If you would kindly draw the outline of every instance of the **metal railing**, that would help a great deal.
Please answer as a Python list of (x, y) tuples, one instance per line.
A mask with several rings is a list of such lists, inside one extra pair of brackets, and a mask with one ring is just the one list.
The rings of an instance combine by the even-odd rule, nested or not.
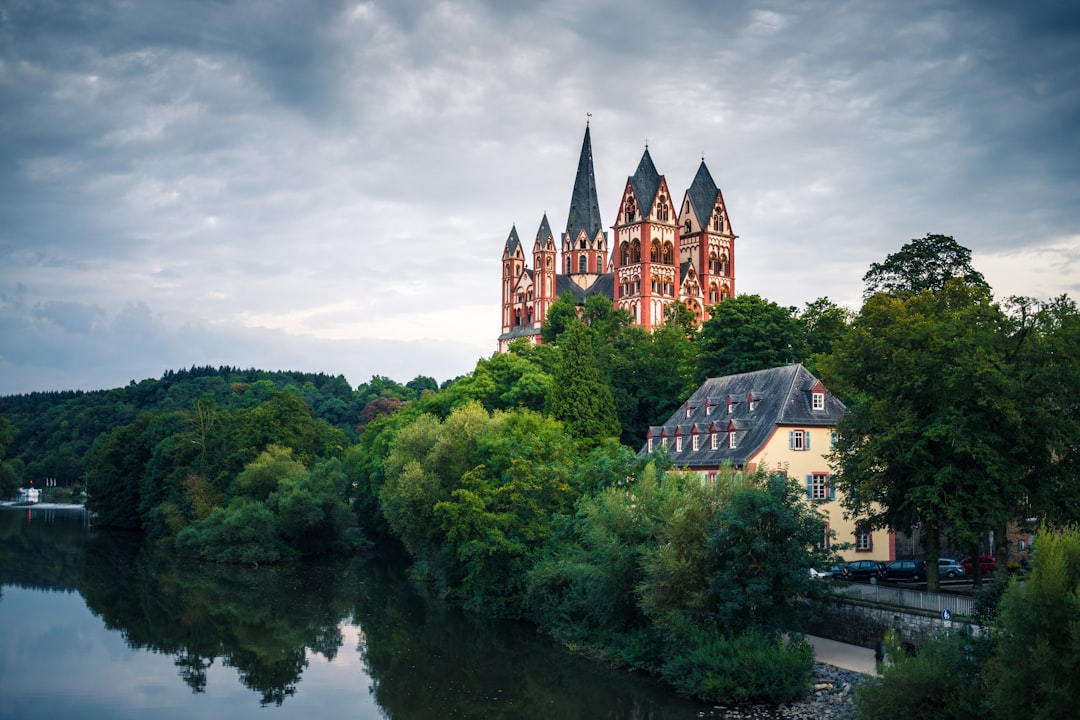
[(836, 591), (840, 596), (856, 597), (864, 601), (889, 605), (939, 614), (947, 608), (955, 616), (971, 617), (974, 599), (969, 596), (939, 593), (888, 586), (852, 583), (839, 586)]

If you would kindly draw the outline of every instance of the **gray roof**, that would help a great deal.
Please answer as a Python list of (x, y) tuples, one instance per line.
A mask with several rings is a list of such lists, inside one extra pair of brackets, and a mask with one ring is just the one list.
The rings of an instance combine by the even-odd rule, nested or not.
[(551, 230), (546, 213), (545, 213), (537, 232), (537, 241), (543, 246), (546, 242), (547, 238), (551, 237), (554, 241), (554, 236)]
[(660, 185), (662, 178), (657, 171), (646, 148), (636, 171), (630, 180), (639, 209), (643, 215), (647, 214), (652, 205)]
[(541, 330), (530, 325), (515, 326), (508, 332), (500, 334), (498, 340), (510, 340), (524, 337), (541, 336)]
[(520, 245), (520, 241), (516, 229), (516, 223), (512, 228), (505, 244), (505, 250), (512, 256)]
[(720, 190), (716, 185), (703, 160), (702, 161), (687, 193), (690, 201), (691, 209), (694, 213), (700, 227), (707, 227)]
[(572, 240), (576, 237), (582, 229), (591, 240), (602, 230), (593, 165), (590, 130), (587, 125), (582, 147), (569, 210), (566, 231)]
[(571, 276), (560, 274), (556, 274), (556, 296), (561, 297), (564, 293), (569, 292), (575, 296), (579, 304), (583, 304), (588, 297), (595, 295), (603, 295), (609, 299), (614, 299), (614, 273), (606, 273), (598, 276), (596, 280), (587, 288), (583, 288), (577, 284)]
[[(668, 438), (668, 448), (677, 467), (700, 468), (716, 468), (728, 461), (739, 468), (764, 445), (777, 426), (832, 427), (847, 410), (842, 402), (826, 391), (825, 409), (816, 411), (812, 407), (811, 390), (819, 381), (800, 363), (765, 370), (707, 379), (663, 425), (649, 427), (649, 434), (656, 448), (662, 435)], [(715, 451), (707, 441), (700, 444), (698, 451), (693, 451), (691, 442), (684, 440), (682, 452), (675, 452), (674, 438), (677, 432), (688, 439), (694, 431), (707, 437), (713, 425), (723, 440)], [(727, 432), (732, 425), (736, 433), (737, 447), (729, 448)], [(748, 401), (752, 397), (756, 406), (751, 411)], [(640, 454), (645, 454), (648, 447), (647, 441)], [(728, 411), (730, 400), (732, 412)]]

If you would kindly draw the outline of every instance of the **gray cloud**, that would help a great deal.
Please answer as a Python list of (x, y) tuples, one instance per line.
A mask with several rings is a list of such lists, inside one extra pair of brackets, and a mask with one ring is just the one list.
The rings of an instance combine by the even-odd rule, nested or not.
[(205, 362), (345, 373), (354, 384), (371, 375), (452, 377), (492, 351), (498, 330), (498, 259), (511, 224), (528, 241), (545, 211), (556, 230), (564, 225), (586, 111), (590, 113), (602, 217), (610, 224), (620, 192), (646, 145), (674, 193), (682, 193), (703, 155), (726, 198), (739, 239), (736, 289), (797, 306), (824, 295), (856, 305), (865, 269), (911, 238), (943, 231), (972, 249), (998, 294), (1052, 295), (1076, 289), (1069, 268), (1080, 248), (1078, 185), (1080, 91), (1071, 75), (1080, 62), (1080, 12), (1060, 3), (744, 2), (549, 2), (531, 6), (491, 2), (252, 2), (6, 3), (0, 16), (0, 393), (59, 387), (95, 387)]

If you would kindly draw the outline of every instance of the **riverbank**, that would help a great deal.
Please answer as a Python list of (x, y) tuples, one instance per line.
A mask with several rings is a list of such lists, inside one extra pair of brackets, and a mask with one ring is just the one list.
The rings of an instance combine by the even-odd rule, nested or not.
[(822, 663), (814, 663), (811, 693), (802, 701), (778, 706), (766, 705), (731, 708), (717, 706), (699, 716), (727, 720), (849, 720), (854, 717), (854, 692), (864, 684), (877, 681), (872, 676)]

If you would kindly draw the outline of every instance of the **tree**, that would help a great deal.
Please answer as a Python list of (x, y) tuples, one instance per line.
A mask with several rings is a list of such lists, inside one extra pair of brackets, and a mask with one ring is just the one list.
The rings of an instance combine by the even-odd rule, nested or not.
[(876, 293), (867, 300), (851, 329), (821, 365), (823, 379), (830, 388), (850, 399), (849, 414), (840, 420), (833, 457), (846, 509), (876, 528), (909, 528), (921, 521), (931, 589), (937, 589), (937, 559), (941, 532), (971, 547), (986, 530), (1003, 525), (1019, 505), (1022, 489), (1017, 483), (1030, 459), (1026, 445), (1016, 446), (1014, 439), (1025, 435), (1023, 397), (1018, 386), (1009, 321), (984, 287), (959, 281), (947, 281), (941, 290), (892, 295)]
[(904, 245), (901, 250), (888, 256), (884, 262), (873, 264), (863, 278), (865, 286), (864, 299), (878, 292), (891, 293), (906, 292), (917, 293), (942, 289), (947, 281), (957, 279), (969, 286), (988, 290), (989, 286), (981, 274), (972, 267), (970, 250), (958, 244), (950, 235), (928, 234), (924, 238), (912, 240)]
[(0, 498), (6, 498), (14, 495), (19, 485), (19, 479), (11, 460), (6, 458), (5, 450), (12, 440), (14, 435), (12, 423), (4, 417), (0, 417)]
[(812, 302), (808, 302), (798, 317), (804, 326), (809, 358), (831, 352), (833, 345), (840, 340), (847, 331), (854, 317), (854, 313), (848, 309), (837, 305), (827, 297), (822, 297)]
[(792, 308), (784, 308), (757, 295), (738, 295), (710, 308), (710, 319), (703, 324), (700, 335), (699, 365), (695, 385), (710, 377), (717, 377), (771, 368), (803, 359), (806, 354), (805, 333)]
[(573, 294), (566, 291), (549, 306), (541, 332), (542, 341), (546, 344), (552, 344), (557, 342), (560, 336), (574, 321), (578, 320), (577, 301)]
[(600, 372), (589, 328), (579, 321), (571, 324), (560, 339), (561, 357), (554, 376), (554, 385), (552, 389), (550, 411), (551, 415), (565, 424), (569, 433), (586, 447), (592, 447), (604, 439), (619, 436), (620, 428), (611, 388)]

